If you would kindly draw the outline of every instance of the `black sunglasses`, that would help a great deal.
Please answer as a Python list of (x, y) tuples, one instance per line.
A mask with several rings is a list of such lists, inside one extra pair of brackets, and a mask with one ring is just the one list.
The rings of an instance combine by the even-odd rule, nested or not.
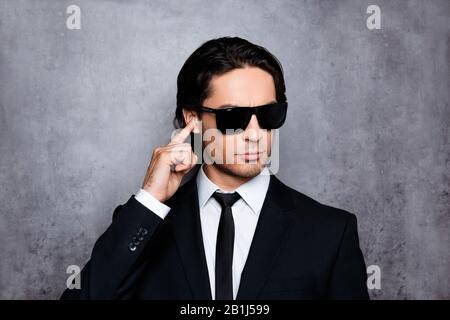
[(280, 128), (284, 123), (286, 118), (288, 103), (286, 102), (281, 102), (277, 103), (273, 103), (252, 107), (240, 107), (236, 106), (224, 108), (216, 109), (203, 106), (198, 106), (200, 110), (205, 112), (214, 113), (216, 117), (216, 128), (226, 135), (226, 129), (231, 129), (235, 131), (239, 129), (245, 130), (249, 123), (253, 114), (255, 114), (257, 118), (260, 128), (269, 130)]

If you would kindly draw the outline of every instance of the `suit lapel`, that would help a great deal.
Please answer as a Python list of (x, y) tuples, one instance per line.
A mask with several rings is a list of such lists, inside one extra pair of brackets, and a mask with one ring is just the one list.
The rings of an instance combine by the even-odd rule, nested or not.
[(276, 259), (278, 253), (281, 248), (290, 225), (290, 217), (288, 213), (293, 207), (293, 203), (288, 191), (284, 185), (272, 174), (269, 186), (260, 214), (248, 256), (241, 277), (240, 284), (236, 300), (252, 300), (257, 299), (259, 292), (264, 284), (265, 280), (269, 274)]
[(212, 299), (206, 260), (201, 229), (196, 180), (194, 177), (182, 186), (176, 196), (169, 205), (172, 209), (166, 219), (169, 218), (169, 222), (172, 226), (174, 235), (185, 273), (191, 289), (193, 299), (211, 300)]

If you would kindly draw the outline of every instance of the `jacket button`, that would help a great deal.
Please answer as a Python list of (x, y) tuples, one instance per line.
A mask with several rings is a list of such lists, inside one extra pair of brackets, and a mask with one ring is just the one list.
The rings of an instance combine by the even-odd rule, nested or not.
[(137, 239), (140, 241), (143, 241), (144, 240), (144, 236), (142, 235), (138, 235)]
[(145, 228), (140, 228), (138, 232), (138, 235), (140, 235), (144, 236), (148, 234), (148, 230)]
[(132, 244), (136, 246), (137, 246), (141, 243), (140, 242), (136, 237), (133, 237), (132, 240)]
[(132, 243), (130, 243), (128, 247), (129, 249), (129, 251), (134, 252), (135, 251), (137, 247)]

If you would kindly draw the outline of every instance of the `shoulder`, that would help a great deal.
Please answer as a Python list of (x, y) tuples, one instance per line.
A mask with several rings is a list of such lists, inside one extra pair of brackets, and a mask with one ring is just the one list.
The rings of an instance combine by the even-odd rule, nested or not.
[(319, 201), (285, 184), (278, 178), (274, 176), (277, 183), (284, 193), (288, 194), (292, 200), (293, 205), (293, 209), (292, 211), (294, 219), (300, 219), (304, 221), (305, 219), (311, 223), (319, 224), (323, 227), (328, 227), (333, 228), (340, 227), (344, 228), (349, 223), (356, 223), (356, 215), (346, 210), (322, 203)]

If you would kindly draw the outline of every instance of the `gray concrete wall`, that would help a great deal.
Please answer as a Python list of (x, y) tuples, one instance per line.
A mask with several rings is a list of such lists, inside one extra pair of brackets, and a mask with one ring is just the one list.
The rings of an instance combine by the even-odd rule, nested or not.
[[(289, 185), (322, 202), (354, 212), (358, 217), (361, 244), (368, 265), (379, 265), (382, 271), (381, 290), (370, 290), (372, 298), (398, 299), (413, 298), (450, 298), (450, 198), (449, 194), (450, 156), (449, 131), (450, 1), (434, 1), (330, 1), (50, 1), (0, 0), (0, 298), (57, 298), (65, 287), (66, 267), (71, 264), (83, 265), (88, 259), (94, 242), (110, 223), (112, 210), (138, 190), (144, 176), (153, 146), (168, 142), (175, 105), (176, 76), (188, 55), (206, 40), (225, 35), (239, 36), (266, 47), (278, 57), (284, 66), (290, 107), (286, 125), (281, 131), (281, 166), (279, 177)], [(67, 30), (65, 8), (72, 3), (81, 6), (81, 30)], [(368, 30), (366, 8), (371, 3), (381, 7), (381, 30)]]

